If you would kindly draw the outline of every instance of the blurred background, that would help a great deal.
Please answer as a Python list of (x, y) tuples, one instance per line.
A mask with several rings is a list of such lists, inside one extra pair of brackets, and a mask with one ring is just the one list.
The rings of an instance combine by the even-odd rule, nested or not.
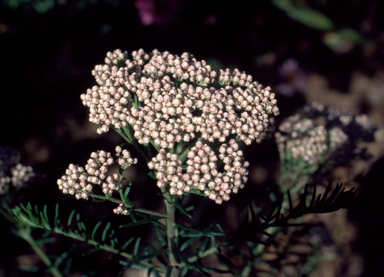
[[(380, 263), (384, 258), (384, 219), (382, 215), (384, 210), (384, 137), (384, 16), (384, 2), (377, 0), (261, 0), (257, 1), (149, 0), (2, 0), (0, 4), (0, 146), (10, 146), (22, 152), (23, 163), (33, 166), (36, 171), (45, 175), (44, 181), (32, 188), (25, 188), (20, 194), (19, 202), (45, 203), (53, 206), (58, 202), (65, 209), (75, 207), (91, 217), (97, 213), (97, 220), (114, 220), (118, 217), (112, 214), (113, 207), (81, 201), (62, 195), (56, 185), (56, 180), (62, 176), (69, 163), (84, 164), (92, 151), (100, 149), (111, 151), (122, 141), (118, 135), (111, 133), (99, 135), (95, 132), (97, 126), (88, 122), (88, 109), (81, 104), (80, 95), (95, 84), (91, 71), (96, 64), (102, 64), (107, 51), (119, 49), (130, 52), (142, 48), (147, 52), (157, 49), (180, 55), (184, 52), (190, 52), (199, 60), (203, 59), (215, 69), (226, 68), (244, 70), (264, 86), (270, 86), (276, 94), (281, 113), (276, 124), (300, 110), (306, 103), (316, 101), (356, 115), (365, 112), (377, 126), (376, 142), (367, 146), (372, 158), (367, 162), (354, 163), (351, 169), (338, 169), (334, 174), (334, 180), (345, 182), (358, 189), (357, 203), (349, 210), (311, 218), (330, 237), (324, 243), (326, 258), (318, 262), (318, 270), (308, 276), (384, 276), (384, 270)], [(278, 153), (274, 142), (270, 141), (252, 147), (247, 153), (251, 162), (250, 184), (234, 198), (234, 204), (250, 201), (249, 193), (258, 193), (274, 179), (277, 173)], [(0, 217), (0, 276), (41, 276), (19, 270), (18, 266), (38, 263), (27, 245), (12, 235), (5, 220)], [(246, 204), (239, 204), (231, 216), (239, 217)], [(60, 249), (70, 240), (60, 239), (51, 248)], [(137, 195), (150, 192), (145, 188), (136, 188)], [(5, 247), (5, 241), (11, 242), (12, 247)]]

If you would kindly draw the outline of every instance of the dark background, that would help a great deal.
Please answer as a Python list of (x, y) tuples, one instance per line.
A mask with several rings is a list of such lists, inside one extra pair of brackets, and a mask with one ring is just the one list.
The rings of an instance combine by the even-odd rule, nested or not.
[[(211, 1), (171, 0), (103, 1), (8, 0), (0, 2), (0, 146), (8, 145), (22, 152), (23, 163), (32, 165), (36, 171), (46, 174), (44, 181), (32, 188), (25, 188), (17, 200), (52, 205), (58, 202), (66, 209), (75, 207), (87, 214), (98, 213), (97, 220), (107, 220), (114, 216), (109, 208), (88, 202), (78, 201), (61, 194), (56, 185), (56, 180), (63, 174), (69, 163), (84, 164), (92, 151), (100, 149), (111, 151), (122, 140), (114, 134), (96, 135), (94, 126), (88, 122), (88, 109), (81, 104), (80, 95), (95, 84), (91, 71), (95, 65), (103, 63), (106, 52), (119, 48), (130, 52), (142, 48), (148, 52), (154, 49), (180, 55), (184, 52), (190, 52), (199, 60), (204, 59), (216, 69), (229, 67), (244, 70), (262, 84), (276, 91), (281, 112), (277, 122), (298, 110), (304, 103), (316, 100), (356, 114), (367, 113), (380, 128), (384, 125), (384, 18), (382, 14), (384, 2), (378, 0), (304, 1)], [(354, 222), (357, 234), (350, 243), (352, 251), (365, 259), (365, 276), (381, 276), (380, 262), (383, 258), (383, 221), (380, 215), (383, 210), (382, 148), (377, 147), (373, 161), (366, 168), (367, 176), (361, 173), (355, 183), (360, 189), (358, 204), (351, 209), (349, 218)], [(266, 177), (260, 181), (257, 177), (253, 178), (254, 188), (245, 189), (234, 200), (248, 199), (249, 192), (258, 193), (257, 183), (267, 184), (273, 176), (278, 157), (274, 142), (267, 142), (253, 147), (248, 153), (254, 169), (261, 169)], [(29, 252), (28, 247), (10, 234), (6, 222), (1, 218), (0, 251), (0, 267), (4, 268), (5, 276), (30, 276), (16, 269), (20, 256)], [(280, 7), (277, 3), (287, 3), (300, 8), (307, 8), (321, 13), (330, 19), (332, 26), (325, 27), (309, 20), (299, 20)], [(284, 62), (293, 58), (299, 65), (292, 71), (284, 71)], [(135, 194), (149, 193), (147, 188), (138, 188)], [(340, 30), (352, 29), (354, 34), (346, 35)], [(12, 241), (13, 247), (4, 247), (6, 240)], [(349, 274), (345, 269), (342, 276), (364, 276)], [(371, 171), (370, 165), (377, 160)]]

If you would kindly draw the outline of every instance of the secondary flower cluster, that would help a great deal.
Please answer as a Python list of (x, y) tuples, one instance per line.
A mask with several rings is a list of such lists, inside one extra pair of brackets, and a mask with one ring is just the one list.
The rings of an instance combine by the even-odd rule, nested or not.
[(373, 134), (376, 129), (366, 115), (354, 116), (342, 112), (334, 108), (326, 107), (318, 103), (314, 103), (304, 108), (302, 115), (294, 115), (284, 120), (275, 136), (281, 158), (286, 158), (289, 150), (294, 159), (302, 158), (310, 165), (320, 164), (326, 160), (332, 160), (335, 166), (340, 165), (344, 165), (352, 158), (357, 156), (364, 157), (363, 152), (355, 153), (356, 145), (359, 141), (374, 141)]
[[(86, 200), (91, 192), (92, 194), (93, 185), (100, 185), (104, 194), (111, 194), (113, 191), (118, 190), (120, 181), (119, 175), (116, 172), (109, 176), (106, 175), (109, 166), (113, 164), (114, 160), (110, 153), (101, 150), (96, 152), (92, 152), (90, 158), (84, 168), (77, 165), (71, 164), (69, 166), (65, 173), (57, 182), (59, 189), (65, 194), (76, 195), (74, 196), (78, 199), (82, 198)], [(120, 155), (121, 147), (116, 147), (117, 151), (118, 162), (123, 168), (127, 168), (132, 164), (137, 163), (137, 159), (132, 159), (129, 152), (126, 150), (122, 150), (122, 158)]]
[[(200, 132), (202, 137), (211, 142), (217, 140), (224, 142), (229, 135), (237, 134), (246, 144), (250, 144), (254, 141), (260, 142), (274, 133), (274, 120), (273, 115), (278, 115), (279, 111), (276, 105), (275, 93), (270, 92), (270, 87), (264, 88), (256, 82), (252, 82), (252, 77), (236, 70), (223, 70), (218, 74), (204, 61), (198, 61), (191, 55), (185, 53), (180, 56), (155, 50), (147, 54), (141, 49), (132, 53), (132, 60), (128, 59), (127, 53), (117, 50), (108, 53), (104, 65), (97, 65), (92, 72), (98, 84), (81, 96), (84, 105), (90, 107), (90, 122), (103, 125), (98, 129), (99, 133), (107, 132), (112, 125), (116, 130), (131, 124), (134, 131), (134, 137), (141, 143), (148, 143), (152, 140), (162, 148), (172, 148), (176, 142), (187, 142)], [(220, 88), (213, 87), (216, 80), (221, 84)]]
[(28, 183), (32, 181), (36, 176), (31, 166), (25, 166), (20, 163), (20, 157), (16, 150), (9, 147), (0, 147), (0, 195), (5, 193), (6, 185), (12, 183), (13, 187), (19, 188)]
[[(187, 155), (188, 159), (186, 161), (187, 166), (185, 170), (181, 167), (181, 162), (177, 154), (166, 153), (165, 149), (161, 149), (158, 155), (148, 164), (149, 168), (157, 170), (156, 177), (158, 180), (157, 184), (160, 188), (165, 186), (168, 182), (170, 187), (169, 193), (173, 195), (181, 195), (185, 192), (189, 192), (193, 188), (197, 188), (216, 203), (221, 204), (223, 200), (228, 201), (232, 192), (237, 193), (238, 189), (243, 187), (247, 180), (249, 162), (244, 161), (242, 150), (238, 150), (238, 144), (232, 139), (229, 143), (229, 145), (223, 143), (219, 149), (219, 156), (214, 152), (209, 145), (199, 141), (190, 149)], [(218, 172), (219, 162), (224, 164), (224, 168), (225, 172)]]

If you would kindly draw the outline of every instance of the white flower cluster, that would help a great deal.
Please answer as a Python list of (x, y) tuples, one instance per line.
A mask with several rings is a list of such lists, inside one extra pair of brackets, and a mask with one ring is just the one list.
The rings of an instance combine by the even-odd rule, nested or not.
[(296, 115), (289, 117), (283, 121), (279, 128), (279, 132), (276, 133), (275, 137), (281, 157), (285, 158), (287, 150), (291, 151), (293, 159), (303, 158), (307, 164), (312, 165), (318, 164), (331, 158), (336, 165), (341, 165), (351, 158), (360, 155), (355, 153), (356, 143), (362, 140), (367, 141), (373, 141), (373, 133), (375, 129), (371, 121), (364, 115), (356, 117), (348, 114), (343, 113), (339, 110), (327, 107), (317, 103), (314, 103), (305, 107), (302, 115)]
[(32, 166), (25, 166), (20, 163), (20, 157), (17, 151), (9, 147), (0, 147), (0, 195), (5, 194), (5, 186), (10, 183), (17, 188), (19, 188), (28, 183), (32, 181), (36, 175), (33, 171)]
[[(130, 140), (133, 136), (139, 144), (151, 143), (160, 149), (158, 155), (149, 162), (148, 167), (156, 171), (157, 185), (161, 187), (167, 186), (171, 195), (179, 195), (196, 188), (218, 203), (229, 199), (230, 193), (235, 193), (247, 182), (248, 168), (249, 164), (244, 159), (235, 140), (229, 138), (235, 137), (248, 145), (255, 141), (259, 143), (265, 139), (270, 139), (275, 132), (274, 117), (279, 114), (275, 97), (269, 87), (264, 88), (249, 75), (238, 70), (222, 70), (218, 73), (203, 61), (196, 60), (192, 54), (184, 53), (180, 56), (154, 50), (147, 54), (142, 49), (132, 52), (132, 58), (120, 50), (107, 53), (104, 65), (97, 65), (92, 72), (98, 84), (81, 96), (84, 105), (90, 108), (89, 120), (102, 126), (96, 131), (100, 134), (108, 131), (112, 127), (127, 135)], [(188, 152), (185, 166), (176, 154), (168, 153), (166, 149), (173, 149), (176, 144), (189, 142), (197, 138), (201, 138)], [(119, 163), (133, 163), (132, 158), (120, 149), (116, 149)], [(115, 212), (122, 213), (122, 207), (118, 207)], [(223, 172), (218, 171), (223, 164)], [(229, 145), (224, 142), (230, 140)], [(210, 148), (215, 144), (215, 149)]]
[[(230, 134), (237, 134), (246, 144), (250, 144), (254, 141), (260, 142), (264, 139), (271, 137), (274, 132), (274, 120), (273, 115), (278, 115), (279, 111), (276, 105), (275, 93), (270, 92), (270, 87), (264, 88), (256, 82), (252, 82), (252, 77), (236, 70), (232, 71), (228, 70), (222, 71), (218, 74), (204, 61), (198, 61), (191, 55), (185, 53), (180, 56), (155, 50), (147, 54), (141, 49), (132, 53), (132, 60), (128, 59), (127, 53), (117, 50), (108, 53), (104, 65), (97, 65), (93, 72), (98, 84), (81, 96), (84, 105), (88, 106), (90, 110), (90, 122), (103, 125), (98, 129), (98, 133), (107, 132), (112, 125), (116, 130), (131, 124), (134, 131), (134, 137), (142, 144), (152, 141), (162, 148), (172, 148), (176, 142), (187, 142), (195, 137), (199, 131), (202, 137), (211, 142), (218, 140), (223, 143)], [(216, 80), (223, 86), (219, 89), (212, 86)]]
[[(59, 189), (65, 194), (75, 195), (77, 199), (84, 198), (82, 199), (87, 199), (93, 188), (92, 184), (96, 185), (100, 185), (104, 194), (111, 194), (113, 191), (118, 190), (120, 181), (119, 176), (116, 172), (107, 177), (108, 166), (114, 164), (114, 160), (110, 153), (100, 150), (96, 152), (92, 152), (90, 158), (84, 168), (77, 165), (71, 164), (69, 166), (65, 173), (57, 182)], [(121, 148), (117, 147), (120, 152), (117, 151), (118, 163), (125, 168), (129, 167), (132, 164), (137, 163), (137, 159), (131, 159), (129, 151), (123, 150), (122, 153), (123, 157), (120, 157)]]
[(124, 169), (129, 167), (133, 164), (137, 164), (138, 161), (137, 158), (132, 158), (130, 153), (128, 150), (124, 149), (124, 150), (119, 146), (117, 146), (115, 150), (118, 163), (121, 167), (122, 165)]
[[(176, 154), (167, 153), (165, 149), (161, 149), (158, 155), (148, 164), (149, 168), (157, 170), (156, 177), (158, 179), (157, 186), (164, 187), (168, 182), (170, 187), (169, 192), (173, 195), (181, 195), (185, 192), (189, 192), (193, 188), (197, 188), (216, 203), (221, 204), (223, 200), (228, 201), (231, 193), (237, 193), (239, 188), (243, 188), (247, 180), (249, 162), (244, 161), (242, 150), (238, 150), (238, 144), (232, 139), (229, 143), (229, 145), (223, 143), (219, 149), (219, 155), (217, 156), (210, 146), (199, 141), (190, 149), (187, 155), (188, 159), (186, 161), (187, 166), (185, 170), (181, 167), (181, 162)], [(224, 173), (218, 171), (218, 162), (224, 163)]]
[(116, 214), (128, 215), (129, 211), (128, 210), (124, 205), (123, 203), (120, 203), (117, 208), (113, 209), (113, 212)]

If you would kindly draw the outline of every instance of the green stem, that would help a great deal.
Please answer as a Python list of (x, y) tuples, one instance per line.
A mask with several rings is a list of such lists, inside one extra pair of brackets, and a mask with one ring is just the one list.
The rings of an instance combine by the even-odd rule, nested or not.
[(12, 214), (12, 211), (9, 211), (8, 207), (5, 205), (3, 205), (5, 210), (2, 209), (4, 208), (0, 208), (0, 212), (6, 219), (12, 223), (16, 223), (15, 222), (12, 216), (9, 215)]
[(169, 252), (169, 261), (171, 266), (173, 267), (170, 275), (171, 277), (175, 277), (179, 276), (180, 272), (180, 265), (176, 260), (173, 253), (172, 248), (172, 239), (176, 244), (177, 242), (177, 237), (176, 233), (177, 233), (176, 227), (175, 216), (175, 207), (173, 203), (169, 194), (164, 187), (161, 190), (164, 196), (164, 200), (166, 208), (166, 211), (168, 216), (166, 220), (167, 232), (167, 241)]
[(37, 245), (30, 232), (31, 232), (30, 228), (26, 226), (23, 227), (25, 228), (19, 228), (18, 231), (19, 235), (26, 241), (27, 241), (34, 251), (40, 258), (49, 269), (53, 276), (58, 277), (62, 277), (62, 275), (56, 267), (52, 265), (51, 261), (41, 248)]
[(158, 152), (160, 151), (160, 147), (155, 144), (153, 140), (150, 141), (150, 142), (153, 146)]
[(144, 160), (147, 164), (150, 160), (146, 155), (140, 148), (137, 144), (135, 140), (129, 138), (130, 136), (125, 133), (125, 132), (118, 129), (115, 129), (115, 131), (125, 139), (138, 153)]
[(92, 197), (98, 199), (106, 200), (119, 204), (123, 203), (126, 207), (142, 213), (157, 216), (164, 217), (168, 217), (168, 215), (166, 214), (150, 210), (140, 208), (136, 208), (133, 206), (128, 206), (128, 204), (123, 202), (122, 200), (117, 199), (113, 197), (107, 196), (103, 196), (91, 193), (92, 194), (88, 194)]
[(186, 160), (187, 156), (188, 153), (191, 147), (194, 146), (197, 141), (201, 141), (202, 139), (202, 137), (197, 137), (199, 138), (196, 138), (189, 143), (191, 145), (180, 155), (179, 160), (181, 160), (183, 162)]

